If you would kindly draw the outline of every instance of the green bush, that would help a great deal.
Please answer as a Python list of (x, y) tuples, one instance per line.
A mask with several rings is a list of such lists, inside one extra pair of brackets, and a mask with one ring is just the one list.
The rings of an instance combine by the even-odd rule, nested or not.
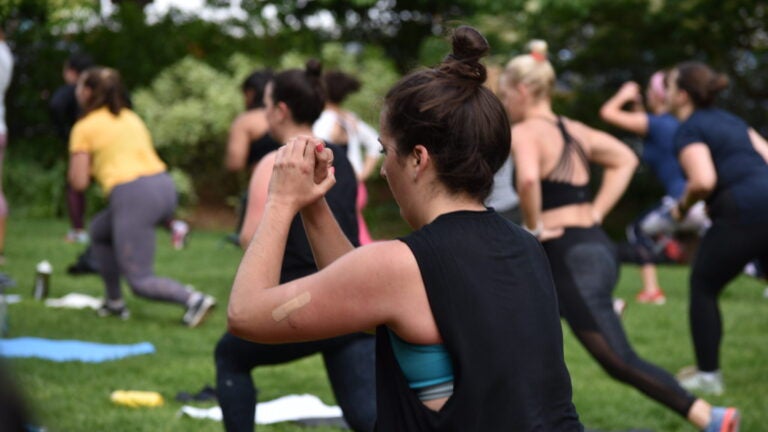
[(239, 88), (240, 82), (227, 70), (218, 70), (195, 58), (187, 57), (163, 70), (150, 85), (137, 91), (134, 95), (135, 110), (145, 121), (152, 134), (155, 145), (162, 157), (171, 167), (176, 168), (191, 176), (191, 192), (208, 200), (220, 201), (239, 190), (236, 178), (224, 171), (223, 164), (228, 129), (231, 122), (241, 110), (242, 103)]
[[(190, 175), (194, 189), (187, 191), (207, 201), (222, 202), (239, 192), (242, 186), (234, 176), (225, 172), (222, 165), (229, 126), (242, 108), (240, 85), (245, 76), (253, 70), (265, 66), (243, 54), (233, 54), (226, 63), (226, 67), (217, 69), (196, 58), (187, 57), (165, 69), (146, 87), (135, 92), (133, 98), (136, 110), (145, 120), (151, 132), (158, 151), (168, 164)], [(330, 43), (324, 47), (320, 56), (327, 69), (338, 68), (358, 76), (364, 85), (361, 91), (349, 98), (347, 106), (373, 125), (377, 125), (383, 93), (399, 78), (392, 63), (384, 60), (380, 50), (365, 49), (358, 55), (336, 43)], [(302, 66), (311, 55), (295, 52), (290, 52), (280, 58), (276, 70)]]

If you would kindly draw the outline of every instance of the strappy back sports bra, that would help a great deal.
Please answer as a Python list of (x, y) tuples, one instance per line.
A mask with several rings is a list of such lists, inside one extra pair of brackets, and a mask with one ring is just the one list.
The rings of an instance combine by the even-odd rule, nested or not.
[(569, 134), (560, 115), (556, 123), (562, 135), (564, 144), (562, 153), (554, 169), (544, 178), (540, 181), (542, 198), (542, 210), (547, 210), (567, 205), (591, 202), (591, 192), (588, 184), (582, 185), (574, 185), (570, 181), (574, 171), (574, 163), (580, 162), (589, 173), (589, 162), (585, 151), (575, 138)]

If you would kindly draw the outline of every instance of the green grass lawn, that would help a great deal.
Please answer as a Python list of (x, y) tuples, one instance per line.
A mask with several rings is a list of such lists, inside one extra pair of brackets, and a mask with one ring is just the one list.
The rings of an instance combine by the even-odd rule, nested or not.
[[(125, 294), (132, 316), (128, 321), (97, 317), (92, 310), (51, 309), (30, 298), (36, 262), (47, 258), (54, 266), (51, 297), (59, 297), (74, 291), (99, 297), (103, 295), (100, 279), (94, 276), (71, 277), (64, 271), (83, 247), (64, 243), (65, 222), (56, 220), (9, 220), (5, 269), (19, 284), (8, 292), (22, 294), (23, 302), (9, 306), (10, 337), (33, 336), (56, 339), (77, 339), (97, 342), (126, 344), (148, 341), (155, 345), (157, 353), (109, 362), (93, 364), (75, 362), (57, 363), (40, 360), (11, 360), (11, 367), (42, 424), (50, 431), (222, 431), (221, 423), (177, 416), (182, 404), (173, 399), (178, 391), (198, 392), (205, 384), (214, 384), (213, 347), (225, 328), (225, 310), (230, 286), (241, 252), (223, 241), (224, 232), (193, 231), (188, 249), (173, 251), (167, 232), (158, 231), (157, 274), (177, 278), (217, 297), (220, 305), (202, 326), (192, 330), (179, 325), (183, 310), (178, 306), (137, 299), (125, 286)], [(743, 410), (743, 431), (760, 431), (768, 421), (768, 301), (762, 298), (763, 283), (741, 276), (722, 296), (725, 334), (722, 362), (727, 388), (726, 395), (711, 399), (716, 404), (737, 405)], [(575, 404), (586, 426), (611, 431), (637, 428), (661, 431), (694, 431), (676, 415), (629, 388), (612, 381), (588, 356), (565, 327), (566, 358), (573, 380)], [(642, 306), (631, 300), (640, 283), (637, 269), (625, 266), (616, 295), (629, 301), (623, 322), (638, 353), (672, 372), (694, 362), (687, 324), (687, 269), (682, 267), (661, 268), (660, 277), (669, 297), (666, 306)], [(327, 403), (334, 403), (319, 355), (292, 364), (255, 370), (254, 378), (260, 388), (262, 401), (293, 393), (312, 393)], [(109, 394), (116, 389), (149, 390), (159, 391), (167, 402), (160, 408), (128, 408), (110, 403)], [(306, 431), (290, 423), (258, 428), (262, 431)], [(330, 431), (334, 428), (315, 428), (319, 431)]]

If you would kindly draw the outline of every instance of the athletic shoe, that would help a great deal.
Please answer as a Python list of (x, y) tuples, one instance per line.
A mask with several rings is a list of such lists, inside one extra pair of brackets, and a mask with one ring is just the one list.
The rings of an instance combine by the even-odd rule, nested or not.
[(724, 392), (724, 386), (720, 372), (706, 373), (700, 371), (694, 367), (687, 367), (682, 369), (676, 376), (681, 386), (687, 390), (696, 393), (701, 393), (721, 396)]
[(666, 298), (663, 290), (659, 289), (649, 293), (649, 292), (644, 290), (640, 291), (636, 296), (636, 301), (640, 303), (662, 305), (666, 303)]
[(613, 301), (613, 307), (614, 311), (619, 318), (622, 318), (625, 310), (626, 310), (627, 305), (626, 301), (621, 298), (615, 298)]
[(679, 241), (674, 239), (670, 239), (664, 247), (664, 255), (672, 261), (680, 263), (684, 261), (684, 255), (682, 247)]
[(103, 317), (116, 316), (123, 320), (127, 320), (130, 316), (130, 312), (125, 305), (116, 308), (110, 307), (105, 301), (97, 311), (98, 316)]
[(740, 425), (740, 414), (738, 409), (731, 407), (713, 407), (711, 413), (711, 419), (704, 432), (738, 432)]
[(172, 245), (175, 250), (180, 250), (184, 248), (186, 244), (188, 234), (190, 229), (188, 224), (181, 220), (173, 220), (171, 223), (171, 237)]
[(211, 296), (207, 295), (200, 295), (200, 298), (191, 305), (187, 307), (187, 310), (182, 319), (183, 324), (192, 328), (198, 326), (204, 319), (216, 303), (215, 299)]

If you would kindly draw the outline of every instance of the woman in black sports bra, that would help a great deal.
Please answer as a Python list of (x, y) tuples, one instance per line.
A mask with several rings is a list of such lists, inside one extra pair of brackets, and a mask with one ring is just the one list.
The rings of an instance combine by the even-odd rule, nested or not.
[[(606, 371), (616, 379), (630, 385), (684, 417), (704, 431), (721, 431), (723, 410), (713, 410), (709, 404), (685, 391), (669, 373), (642, 359), (634, 352), (612, 307), (612, 293), (618, 279), (619, 264), (613, 244), (600, 227), (603, 217), (612, 209), (627, 187), (637, 164), (637, 159), (630, 149), (614, 137), (578, 122), (557, 115), (552, 111), (550, 98), (556, 75), (546, 56), (546, 42), (534, 40), (531, 44), (532, 53), (515, 57), (507, 65), (501, 79), (502, 99), (513, 124), (512, 145), (516, 167), (516, 177), (525, 228), (541, 240), (548, 257), (557, 289), (560, 311), (581, 343)], [(589, 186), (591, 162), (603, 167), (603, 177), (597, 193), (592, 197)]]

